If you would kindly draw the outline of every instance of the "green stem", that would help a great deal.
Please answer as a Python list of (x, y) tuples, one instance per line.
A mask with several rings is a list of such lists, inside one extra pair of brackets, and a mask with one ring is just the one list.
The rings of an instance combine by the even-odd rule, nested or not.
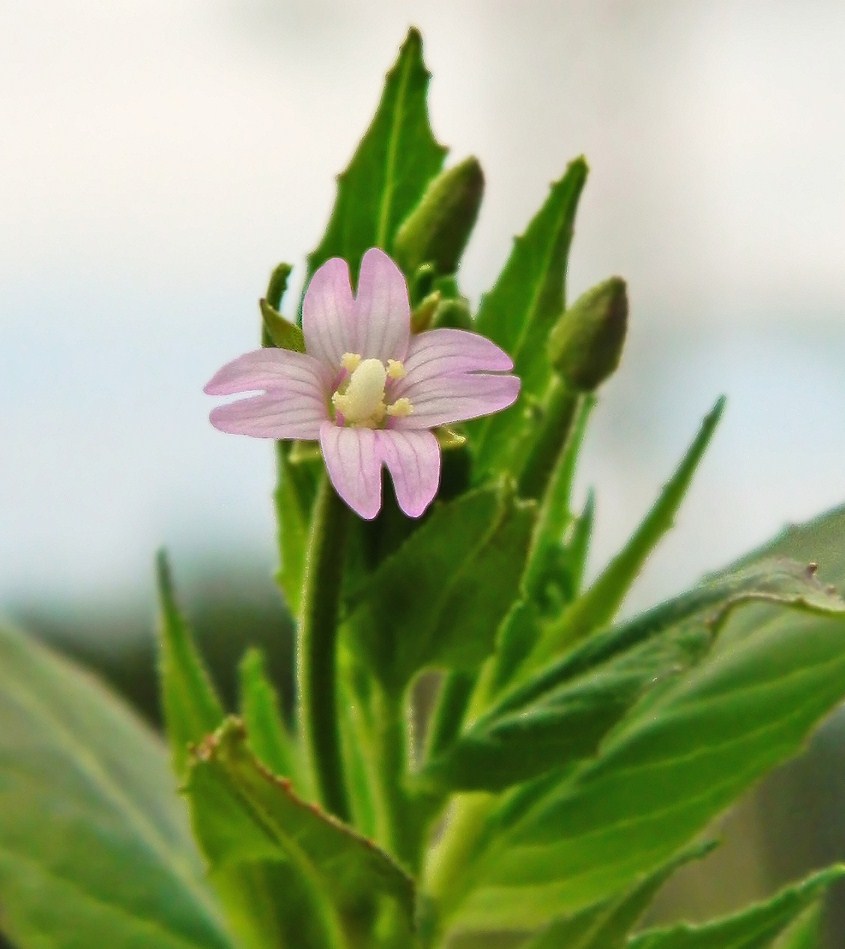
[(490, 794), (464, 794), (457, 799), (454, 811), (437, 846), (431, 852), (425, 869), (423, 889), (432, 900), (435, 908), (436, 921), (429, 945), (437, 944), (447, 926), (449, 920), (472, 888), (471, 867), (481, 852), (486, 823), (495, 799)]
[(346, 538), (350, 511), (333, 490), (328, 478), (324, 477), (315, 502), (306, 558), (298, 633), (298, 678), (301, 733), (319, 797), (326, 808), (341, 820), (350, 821), (350, 812), (343, 772), (337, 703), (337, 630)]

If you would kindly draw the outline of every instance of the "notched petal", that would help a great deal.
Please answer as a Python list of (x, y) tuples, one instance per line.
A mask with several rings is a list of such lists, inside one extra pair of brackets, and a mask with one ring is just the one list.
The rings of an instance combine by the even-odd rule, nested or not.
[(399, 507), (407, 516), (416, 518), (422, 515), (435, 497), (439, 485), (441, 460), (440, 449), (436, 436), (428, 430), (418, 431), (381, 430), (376, 433), (380, 455), (392, 478)]
[(320, 426), (319, 435), (322, 450), (329, 477), (338, 495), (362, 518), (370, 520), (376, 516), (381, 506), (381, 463), (376, 444), (376, 432), (370, 429), (341, 427), (327, 421)]
[(307, 353), (333, 368), (338, 367), (344, 352), (354, 351), (354, 306), (348, 265), (342, 258), (332, 258), (320, 267), (313, 275), (304, 296), (302, 312), (302, 327)]
[(391, 258), (378, 248), (372, 248), (363, 255), (354, 307), (357, 348), (353, 351), (361, 353), (365, 358), (377, 358), (385, 362), (389, 359), (403, 361), (407, 353), (410, 337), (410, 308), (407, 284), (401, 271)]

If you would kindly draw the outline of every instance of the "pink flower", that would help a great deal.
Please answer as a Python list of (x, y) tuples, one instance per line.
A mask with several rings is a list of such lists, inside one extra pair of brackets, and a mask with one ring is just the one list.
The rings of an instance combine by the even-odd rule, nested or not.
[(353, 297), (347, 263), (336, 257), (317, 269), (304, 296), (302, 322), (306, 353), (268, 347), (245, 354), (221, 368), (204, 389), (213, 396), (261, 390), (259, 394), (215, 408), (209, 416), (213, 425), (224, 432), (277, 439), (319, 440), (331, 482), (342, 499), (364, 519), (373, 519), (381, 507), (381, 467), (386, 466), (392, 477), (399, 506), (407, 516), (420, 517), (436, 495), (440, 474), (440, 448), (433, 428), (501, 411), (515, 401), (520, 387), (519, 379), (506, 373), (514, 367), (509, 356), (485, 337), (461, 330), (442, 328), (411, 335), (407, 284), (397, 265), (382, 251), (374, 247), (363, 255), (357, 295)]

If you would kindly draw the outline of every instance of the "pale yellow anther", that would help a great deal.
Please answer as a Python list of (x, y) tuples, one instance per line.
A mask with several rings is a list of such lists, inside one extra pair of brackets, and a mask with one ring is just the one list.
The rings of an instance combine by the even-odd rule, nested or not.
[(387, 407), (386, 411), (389, 416), (400, 418), (410, 416), (413, 412), (413, 406), (408, 398), (402, 397)]
[(389, 378), (396, 380), (404, 378), (406, 374), (406, 370), (402, 362), (397, 360), (389, 359), (387, 361), (387, 374)]
[(351, 373), (360, 365), (362, 358), (360, 354), (346, 352), (342, 355), (341, 362), (342, 367)]

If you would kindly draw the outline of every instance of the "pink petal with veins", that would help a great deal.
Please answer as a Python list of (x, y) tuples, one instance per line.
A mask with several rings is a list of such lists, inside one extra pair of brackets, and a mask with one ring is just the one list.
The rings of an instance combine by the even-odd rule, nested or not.
[(499, 411), (514, 403), (519, 393), (520, 379), (511, 375), (459, 374), (433, 378), (407, 386), (402, 393), (411, 401), (413, 408), (411, 415), (391, 419), (391, 429), (407, 431), (433, 428), (479, 417)]
[(475, 333), (451, 328), (441, 328), (427, 331), (412, 337), (404, 365), (407, 374), (395, 391), (402, 394), (399, 390), (411, 385), (444, 375), (472, 372), (508, 372), (514, 367), (510, 356), (485, 337)]
[(330, 381), (330, 373), (319, 361), (308, 355), (281, 349), (265, 348), (247, 353), (224, 365), (205, 386), (204, 391), (211, 395), (227, 395), (235, 393), (273, 389), (292, 394), (316, 394), (322, 397)]
[(342, 258), (332, 258), (320, 267), (312, 277), (303, 300), (302, 315), (302, 327), (307, 353), (317, 358), (327, 366), (337, 369), (344, 353), (355, 351), (355, 327), (354, 306), (348, 266)]
[(379, 453), (392, 477), (399, 507), (409, 517), (420, 517), (432, 501), (439, 485), (441, 457), (438, 442), (433, 433), (427, 430), (415, 431), (379, 430), (376, 434)]
[(218, 429), (227, 433), (278, 439), (316, 439), (327, 415), (324, 400), (310, 396), (285, 397), (276, 392), (272, 392), (217, 407), (210, 414), (210, 422)]
[(320, 427), (319, 436), (323, 455), (331, 482), (340, 497), (362, 518), (370, 520), (376, 516), (381, 506), (381, 460), (377, 449), (376, 432), (371, 429), (340, 427), (326, 420)]
[(389, 359), (403, 361), (408, 350), (410, 334), (410, 308), (406, 281), (400, 269), (384, 252), (377, 248), (371, 248), (364, 255), (362, 259), (355, 303), (356, 352), (366, 358), (377, 358), (385, 362)]

